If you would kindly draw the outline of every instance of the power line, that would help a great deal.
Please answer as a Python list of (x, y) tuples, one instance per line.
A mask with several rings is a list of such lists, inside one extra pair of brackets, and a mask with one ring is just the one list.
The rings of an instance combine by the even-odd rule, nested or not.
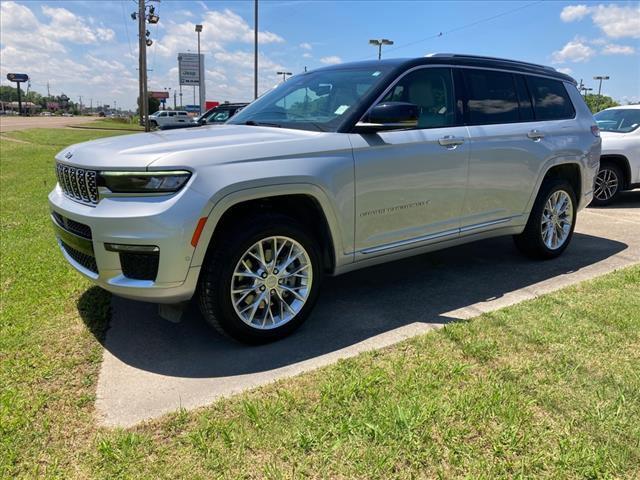
[(121, 2), (123, 20), (125, 28), (126, 35), (130, 53), (131, 56), (133, 56), (133, 52), (130, 40), (129, 32), (128, 31), (128, 27), (125, 9), (124, 2)]
[(437, 38), (465, 29), (496, 19), (538, 4), (542, 3), (545, 0), (538, 0), (503, 12), (498, 14), (475, 21), (437, 34), (394, 47), (386, 50), (389, 52), (404, 48), (426, 41)]

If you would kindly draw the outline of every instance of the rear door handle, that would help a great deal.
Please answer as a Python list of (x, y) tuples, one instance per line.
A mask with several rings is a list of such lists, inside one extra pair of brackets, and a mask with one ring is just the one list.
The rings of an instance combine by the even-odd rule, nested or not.
[(530, 131), (527, 134), (528, 138), (529, 138), (535, 141), (539, 140), (545, 137), (543, 133), (535, 129)]
[(450, 147), (455, 147), (464, 143), (464, 139), (463, 137), (459, 137), (447, 135), (439, 139), (438, 142), (441, 146)]

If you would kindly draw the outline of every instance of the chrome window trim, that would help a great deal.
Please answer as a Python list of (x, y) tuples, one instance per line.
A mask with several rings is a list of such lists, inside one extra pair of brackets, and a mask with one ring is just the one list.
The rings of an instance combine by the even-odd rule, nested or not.
[[(564, 84), (568, 82), (553, 76), (536, 73), (523, 72), (507, 69), (487, 67), (461, 65), (441, 64), (428, 64), (415, 66), (405, 71), (396, 78), (376, 99), (365, 112), (356, 123), (362, 122), (363, 120), (370, 112), (396, 85), (404, 76), (417, 70), (431, 68), (468, 69), (495, 71), (513, 74), (519, 74), (525, 76), (530, 75), (550, 79)], [(574, 117), (551, 120), (542, 120), (534, 119), (521, 122), (511, 122), (514, 123), (524, 123), (569, 120), (577, 118), (577, 112), (575, 106), (569, 95), (568, 95), (574, 111)], [(477, 126), (464, 123), (461, 125), (456, 125), (439, 127), (413, 128), (403, 129), (403, 131), (412, 130), (420, 130), (438, 128), (449, 128), (465, 126)], [(452, 77), (452, 84), (454, 88), (454, 99), (456, 104), (459, 98), (455, 89), (455, 79)], [(504, 123), (490, 124), (493, 125), (500, 125)], [(533, 106), (534, 111), (535, 113), (535, 106)]]

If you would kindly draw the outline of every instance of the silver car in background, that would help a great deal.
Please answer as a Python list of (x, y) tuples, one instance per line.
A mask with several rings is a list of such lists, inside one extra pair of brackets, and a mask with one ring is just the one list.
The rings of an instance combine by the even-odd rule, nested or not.
[(572, 78), (549, 67), (508, 60), (441, 53), (418, 59), (400, 59), (344, 64), (297, 75), (235, 114), (225, 125), (107, 138), (68, 147), (56, 156), (58, 184), (49, 196), (52, 219), (62, 253), (72, 266), (96, 284), (116, 294), (135, 299), (168, 304), (185, 302), (196, 296), (205, 319), (218, 330), (244, 342), (257, 343), (279, 339), (299, 326), (313, 309), (323, 275), (335, 275), (371, 265), (494, 236), (512, 235), (519, 250), (532, 257), (548, 260), (561, 254), (570, 243), (578, 211), (591, 202), (601, 147), (599, 131)]

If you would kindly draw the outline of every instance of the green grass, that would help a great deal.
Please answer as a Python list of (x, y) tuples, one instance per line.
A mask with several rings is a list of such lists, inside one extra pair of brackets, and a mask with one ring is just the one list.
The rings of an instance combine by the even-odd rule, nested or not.
[(36, 145), (1, 142), (0, 176), (2, 241), (1, 249), (2, 319), (0, 326), (0, 478), (301, 478), (454, 478), (640, 478), (640, 265), (465, 322), (447, 325), (442, 330), (237, 396), (193, 412), (182, 411), (128, 430), (107, 430), (94, 426), (93, 405), (101, 348), (95, 336), (102, 336), (108, 318), (109, 296), (96, 288), (89, 290), (83, 322), (77, 308), (79, 297), (91, 287), (65, 264), (54, 243), (47, 215), (46, 195), (54, 183), (52, 154), (71, 143), (115, 133), (60, 130), (11, 133)]
[(129, 123), (128, 119), (120, 118), (99, 118), (89, 123), (80, 125), (83, 129), (87, 129), (91, 128), (96, 129), (105, 129), (126, 130), (143, 131), (144, 127), (140, 126), (136, 121)]

